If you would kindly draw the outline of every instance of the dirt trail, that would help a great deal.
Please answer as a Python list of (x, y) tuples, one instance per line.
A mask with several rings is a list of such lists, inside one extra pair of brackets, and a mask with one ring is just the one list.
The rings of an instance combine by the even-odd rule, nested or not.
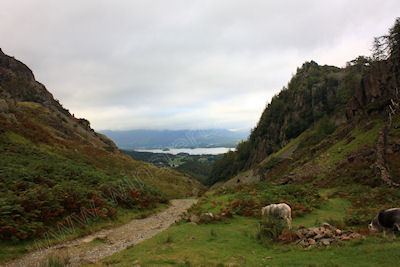
[[(161, 212), (150, 216), (144, 219), (136, 219), (126, 224), (116, 228), (100, 231), (91, 235), (51, 247), (33, 252), (20, 259), (5, 264), (5, 266), (38, 266), (45, 259), (51, 255), (69, 255), (71, 266), (79, 266), (83, 263), (91, 263), (95, 262), (143, 241), (150, 238), (166, 229), (177, 220), (182, 213), (196, 203), (197, 199), (178, 199), (170, 201), (171, 205), (169, 208)], [(100, 242), (91, 242), (97, 239)]]

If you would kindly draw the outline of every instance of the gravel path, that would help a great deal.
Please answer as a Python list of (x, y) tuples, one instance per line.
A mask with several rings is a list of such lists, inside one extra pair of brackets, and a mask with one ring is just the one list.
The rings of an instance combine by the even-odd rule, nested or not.
[[(100, 231), (91, 235), (51, 247), (33, 252), (18, 260), (7, 263), (5, 266), (39, 266), (42, 261), (51, 255), (69, 255), (71, 266), (79, 266), (83, 263), (93, 263), (145, 240), (150, 238), (166, 229), (177, 220), (179, 219), (179, 215), (196, 203), (197, 199), (178, 199), (170, 201), (171, 205), (169, 208), (161, 212), (150, 216), (144, 219), (136, 219), (126, 224), (116, 228)], [(93, 242), (95, 239), (102, 240), (98, 242)]]

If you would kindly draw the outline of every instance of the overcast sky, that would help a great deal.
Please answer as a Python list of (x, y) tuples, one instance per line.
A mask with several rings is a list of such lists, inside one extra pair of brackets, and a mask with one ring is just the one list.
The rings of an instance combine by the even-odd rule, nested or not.
[(271, 1), (267, 0), (180, 0), (107, 0), (71, 0), (65, 1), (43, 0), (2, 0), (0, 12), (0, 46), (4, 52), (22, 61), (32, 69), (38, 81), (42, 82), (57, 99), (76, 116), (89, 119), (96, 130), (113, 129), (188, 129), (227, 128), (232, 129), (251, 128), (255, 126), (267, 102), (285, 86), (298, 67), (305, 61), (314, 60), (318, 63), (340, 66), (360, 55), (369, 55), (373, 37), (385, 34), (400, 14), (400, 0)]

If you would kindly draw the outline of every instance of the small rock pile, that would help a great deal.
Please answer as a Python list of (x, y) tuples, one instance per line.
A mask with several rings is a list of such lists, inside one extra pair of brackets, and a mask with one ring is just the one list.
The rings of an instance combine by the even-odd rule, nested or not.
[(355, 232), (344, 230), (339, 229), (327, 223), (325, 223), (320, 227), (307, 228), (303, 227), (299, 228), (295, 233), (298, 238), (296, 243), (299, 244), (304, 248), (309, 248), (315, 246), (320, 246), (322, 245), (328, 247), (333, 243), (336, 243), (342, 241), (347, 241), (353, 239), (359, 238), (362, 236)]
[(198, 224), (199, 223), (210, 223), (216, 220), (220, 220), (219, 216), (214, 216), (214, 214), (212, 213), (203, 213), (199, 215), (191, 215), (189, 219), (190, 222)]
[(190, 215), (186, 213), (181, 216), (176, 222), (178, 222), (183, 219), (184, 220), (191, 223), (192, 224), (200, 224), (204, 223), (206, 224), (211, 223), (214, 221), (222, 221), (222, 216), (212, 214), (214, 213), (207, 212), (208, 213), (203, 213), (198, 215), (194, 214)]

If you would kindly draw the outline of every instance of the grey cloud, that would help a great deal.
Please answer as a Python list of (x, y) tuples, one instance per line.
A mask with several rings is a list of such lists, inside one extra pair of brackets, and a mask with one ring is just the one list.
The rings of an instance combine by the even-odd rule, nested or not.
[(182, 0), (116, 1), (98, 0), (94, 1), (4, 0), (2, 4), (0, 31), (1, 45), (4, 51), (20, 59), (31, 67), (36, 75), (60, 101), (76, 115), (88, 118), (96, 129), (169, 128), (212, 128), (216, 126), (232, 128), (253, 127), (259, 117), (266, 102), (286, 84), (298, 66), (306, 60), (315, 59), (318, 63), (342, 65), (360, 54), (367, 54), (373, 37), (385, 33), (400, 13), (399, 0), (335, 1), (274, 1), (256, 0), (246, 1), (220, 0), (186, 1)]

